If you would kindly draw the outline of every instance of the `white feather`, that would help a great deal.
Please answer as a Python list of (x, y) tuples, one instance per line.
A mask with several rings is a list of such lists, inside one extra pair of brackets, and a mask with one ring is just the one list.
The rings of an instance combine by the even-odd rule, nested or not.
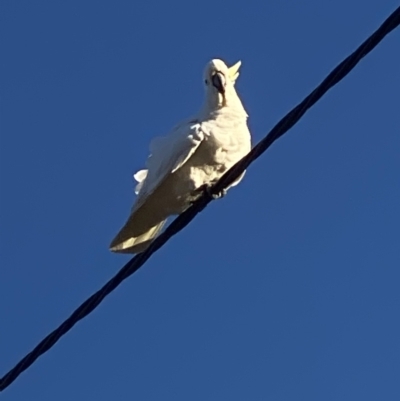
[[(251, 144), (250, 134), (247, 125), (247, 114), (243, 107), (234, 87), (240, 64), (236, 64), (230, 71), (221, 60), (212, 60), (205, 69), (206, 97), (204, 106), (196, 116), (179, 124), (166, 136), (153, 139), (150, 145), (150, 154), (146, 164), (147, 170), (140, 170), (133, 176), (138, 183), (134, 191), (138, 196), (126, 223), (111, 243), (110, 250), (117, 252), (134, 253), (143, 251), (160, 231), (168, 217), (183, 212), (197, 195), (196, 190), (205, 185), (210, 185), (220, 178), (229, 168), (249, 152)], [(211, 82), (214, 74), (221, 74), (223, 78), (224, 90), (218, 90)], [(232, 185), (236, 185), (244, 174)]]

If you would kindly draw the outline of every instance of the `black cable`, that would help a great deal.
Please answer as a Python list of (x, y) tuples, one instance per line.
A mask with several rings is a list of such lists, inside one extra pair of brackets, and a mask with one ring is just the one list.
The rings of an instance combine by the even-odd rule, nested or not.
[(0, 380), (0, 392), (8, 387), (18, 376), (35, 362), (37, 358), (46, 352), (79, 321), (93, 311), (101, 302), (109, 294), (127, 278), (135, 272), (162, 246), (173, 236), (183, 229), (187, 224), (213, 200), (212, 194), (217, 194), (234, 182), (247, 167), (271, 146), (273, 142), (279, 138), (298, 122), (308, 109), (312, 107), (324, 94), (346, 76), (364, 56), (371, 52), (380, 41), (400, 24), (400, 7), (398, 7), (373, 34), (348, 57), (338, 65), (316, 89), (282, 119), (276, 125), (263, 140), (254, 147), (249, 154), (231, 168), (210, 190), (205, 192), (191, 207), (175, 219), (160, 236), (153, 241), (147, 250), (131, 259), (117, 274), (73, 312), (69, 318), (43, 340), (11, 370)]

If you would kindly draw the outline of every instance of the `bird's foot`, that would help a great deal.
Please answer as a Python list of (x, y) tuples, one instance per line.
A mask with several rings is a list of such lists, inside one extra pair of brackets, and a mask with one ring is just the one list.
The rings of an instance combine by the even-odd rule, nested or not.
[(226, 195), (227, 191), (226, 189), (222, 189), (221, 191), (217, 193), (213, 193), (211, 192), (212, 186), (208, 185), (205, 185), (204, 188), (204, 192), (205, 192), (211, 197), (215, 200), (218, 199), (222, 198)]
[(227, 189), (223, 189), (223, 190), (217, 193), (213, 193), (211, 192), (212, 186), (212, 184), (204, 184), (195, 190), (192, 194), (191, 204), (192, 203), (193, 203), (204, 193), (214, 200), (219, 199), (225, 196), (227, 192)]

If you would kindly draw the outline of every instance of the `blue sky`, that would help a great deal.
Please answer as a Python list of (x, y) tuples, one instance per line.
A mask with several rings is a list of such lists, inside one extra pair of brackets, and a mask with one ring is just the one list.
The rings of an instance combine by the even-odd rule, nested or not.
[[(249, 169), (244, 181), (222, 200), (212, 203), (190, 226), (173, 239), (1, 395), (4, 401), (39, 400), (263, 400), (396, 400), (400, 398), (400, 290), (400, 115), (399, 110), (400, 30), (389, 35), (346, 79), (328, 93), (298, 124)], [(203, 101), (202, 74), (205, 63), (217, 56), (229, 62), (243, 61), (237, 88), (249, 113), (254, 142), (258, 142), (277, 121), (316, 86), (334, 66), (359, 45), (398, 5), (397, 0), (219, 1), (19, 1), (3, 0), (0, 5), (1, 71), (1, 167), (0, 372), (2, 376), (128, 260), (127, 256), (111, 254), (106, 247), (127, 216), (133, 199), (133, 172), (143, 167), (151, 137), (166, 134), (175, 123), (197, 111)]]

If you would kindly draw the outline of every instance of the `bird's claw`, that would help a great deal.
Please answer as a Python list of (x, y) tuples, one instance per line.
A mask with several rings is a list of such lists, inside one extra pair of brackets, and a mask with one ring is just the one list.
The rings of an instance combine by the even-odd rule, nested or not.
[(204, 190), (209, 196), (215, 200), (218, 199), (222, 198), (226, 195), (227, 191), (226, 189), (222, 189), (220, 192), (216, 193), (212, 193), (211, 190), (212, 186), (210, 186), (206, 185), (204, 189)]
[(219, 199), (225, 196), (227, 192), (227, 189), (223, 189), (219, 192), (217, 193), (213, 193), (212, 190), (213, 185), (208, 184), (204, 184), (193, 192), (192, 202), (190, 203), (194, 203), (202, 194), (206, 194), (206, 195), (214, 200)]

